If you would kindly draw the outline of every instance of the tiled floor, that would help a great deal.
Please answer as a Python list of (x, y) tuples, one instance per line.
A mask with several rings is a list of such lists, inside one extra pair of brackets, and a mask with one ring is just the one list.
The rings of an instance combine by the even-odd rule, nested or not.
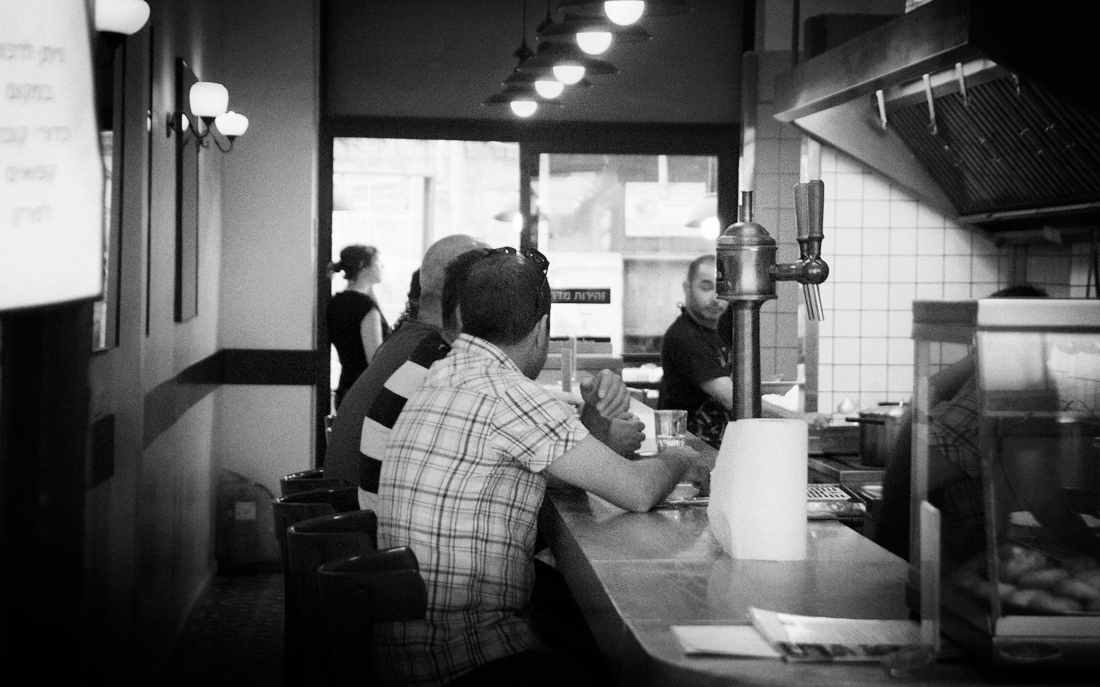
[(281, 574), (261, 573), (257, 574), (221, 575), (215, 578), (208, 593), (195, 608), (164, 671), (161, 687), (212, 687), (220, 685), (277, 687), (282, 684), (282, 670), (284, 607), (283, 579)]

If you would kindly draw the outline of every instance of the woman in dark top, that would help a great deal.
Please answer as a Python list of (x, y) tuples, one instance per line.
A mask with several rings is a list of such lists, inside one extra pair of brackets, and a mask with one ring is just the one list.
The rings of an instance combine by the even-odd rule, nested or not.
[(376, 248), (359, 244), (346, 246), (340, 253), (340, 261), (329, 266), (332, 272), (343, 272), (348, 283), (345, 290), (331, 297), (328, 308), (328, 333), (330, 343), (336, 348), (341, 368), (339, 383), (335, 393), (335, 404), (337, 409), (348, 390), (368, 365), (376, 350), (390, 333), (390, 328), (374, 299), (373, 285), (381, 281), (382, 265)]

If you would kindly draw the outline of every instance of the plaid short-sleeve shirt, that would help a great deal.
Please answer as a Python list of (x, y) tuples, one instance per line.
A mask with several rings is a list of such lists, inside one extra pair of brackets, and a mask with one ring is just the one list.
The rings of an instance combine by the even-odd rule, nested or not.
[(402, 685), (440, 685), (474, 667), (540, 645), (525, 617), (534, 579), (533, 556), (537, 516), (545, 491), (544, 469), (558, 456), (571, 449), (588, 434), (571, 409), (524, 375), (514, 362), (496, 346), (477, 338), (461, 334), (449, 355), (431, 366), (423, 386), (409, 400), (393, 428), (381, 473), (378, 540), (380, 548), (409, 545), (417, 556), (428, 591), (427, 620), (379, 625), (376, 631), (376, 664), (380, 677)]

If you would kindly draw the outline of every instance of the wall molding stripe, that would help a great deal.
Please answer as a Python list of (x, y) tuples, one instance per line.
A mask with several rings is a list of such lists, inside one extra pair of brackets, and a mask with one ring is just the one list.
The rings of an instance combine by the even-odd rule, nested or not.
[(222, 385), (292, 385), (311, 386), (317, 383), (318, 357), (316, 350), (246, 349), (222, 349), (184, 369), (173, 378), (165, 381), (146, 393), (144, 401), (144, 419), (143, 446), (147, 448), (165, 431), (171, 427), (192, 407)]

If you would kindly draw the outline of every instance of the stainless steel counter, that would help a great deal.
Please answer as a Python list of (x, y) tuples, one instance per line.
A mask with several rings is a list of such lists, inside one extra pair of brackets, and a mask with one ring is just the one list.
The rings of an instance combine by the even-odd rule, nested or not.
[[(837, 521), (809, 522), (809, 548), (807, 561), (791, 562), (736, 560), (722, 552), (708, 528), (706, 509), (698, 506), (631, 514), (579, 489), (549, 493), (541, 525), (557, 561), (621, 685), (844, 685), (893, 683), (877, 664), (791, 664), (776, 660), (685, 656), (670, 627), (679, 624), (746, 624), (749, 606), (799, 614), (862, 618), (908, 618), (904, 597), (906, 563)], [(983, 674), (975, 665), (954, 663), (937, 666), (935, 680), (903, 680), (905, 685), (983, 683)]]

